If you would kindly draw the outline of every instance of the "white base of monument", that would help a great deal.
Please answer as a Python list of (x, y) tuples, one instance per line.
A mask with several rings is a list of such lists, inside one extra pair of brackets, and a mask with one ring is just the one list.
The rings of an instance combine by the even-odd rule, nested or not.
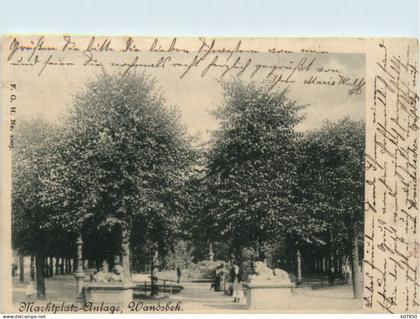
[(290, 304), (293, 292), (292, 288), (295, 287), (291, 284), (286, 284), (265, 282), (263, 283), (244, 283), (245, 293), (246, 293), (247, 305), (249, 309), (263, 309), (267, 311), (279, 309), (288, 309)]
[(133, 295), (132, 286), (128, 284), (118, 283), (109, 284), (103, 283), (97, 283), (93, 284), (90, 284), (85, 287), (86, 301), (94, 303), (101, 303), (108, 304), (119, 305), (123, 307), (127, 307), (129, 303), (133, 300)]

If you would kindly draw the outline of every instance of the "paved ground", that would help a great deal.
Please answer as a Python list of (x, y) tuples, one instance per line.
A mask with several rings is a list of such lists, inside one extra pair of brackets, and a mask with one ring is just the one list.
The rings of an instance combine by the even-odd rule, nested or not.
[[(352, 299), (352, 291), (350, 286), (339, 286), (337, 287), (323, 288), (319, 289), (301, 288), (294, 289), (292, 297), (287, 301), (289, 305), (289, 311), (295, 312), (356, 312), (361, 310), (363, 301)], [(244, 312), (248, 311), (244, 300), (239, 303), (233, 303), (232, 297), (226, 296), (220, 292), (210, 291), (210, 284), (201, 282), (181, 282), (184, 288), (181, 293), (174, 295), (169, 299), (163, 299), (159, 301), (161, 304), (167, 301), (178, 302), (180, 300), (184, 311), (191, 312), (220, 312), (224, 313), (233, 312)], [(75, 281), (72, 275), (64, 275), (46, 279), (47, 300), (59, 303), (64, 302), (73, 302), (75, 287)], [(13, 281), (13, 299), (15, 304), (27, 299), (25, 295), (26, 284), (19, 283), (17, 277)], [(281, 312), (279, 310), (270, 310), (267, 304), (267, 308), (264, 312)], [(145, 303), (152, 304), (157, 301), (146, 301)]]
[[(288, 302), (290, 311), (313, 312), (356, 312), (362, 310), (362, 301), (353, 299), (351, 287), (342, 287), (337, 287), (317, 289), (305, 288), (294, 289), (292, 297)], [(209, 290), (209, 284), (203, 283), (183, 283), (184, 287), (184, 291), (178, 295), (173, 296), (172, 300), (181, 300), (185, 308), (195, 312), (205, 311), (203, 312), (247, 312), (246, 301), (242, 300), (239, 304), (233, 302), (231, 297), (223, 295), (223, 293)], [(269, 309), (269, 305), (267, 305), (266, 312), (280, 312), (277, 310)], [(256, 312), (262, 312), (261, 310)]]

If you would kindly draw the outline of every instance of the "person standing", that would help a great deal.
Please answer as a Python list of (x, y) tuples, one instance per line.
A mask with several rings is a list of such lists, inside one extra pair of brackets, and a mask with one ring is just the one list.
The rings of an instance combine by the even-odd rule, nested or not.
[(220, 279), (220, 291), (225, 292), (226, 288), (225, 282), (226, 278), (225, 266), (222, 262), (220, 266), (219, 265), (220, 271), (219, 269)]
[(215, 288), (214, 286), (215, 291), (221, 291), (222, 289), (222, 284), (223, 266), (222, 264), (218, 266), (215, 271)]
[(229, 280), (228, 295), (231, 296), (233, 295), (233, 287), (236, 275), (235, 274), (234, 262), (230, 262), (229, 268)]
[(240, 269), (238, 265), (234, 263), (233, 268), (233, 273), (234, 277), (233, 284), (233, 290), (232, 295), (234, 299), (233, 302), (240, 302), (240, 299), (244, 297), (242, 286), (242, 277)]
[(179, 266), (178, 265), (176, 269), (177, 277), (177, 283), (180, 283), (181, 275), (182, 275), (181, 270)]

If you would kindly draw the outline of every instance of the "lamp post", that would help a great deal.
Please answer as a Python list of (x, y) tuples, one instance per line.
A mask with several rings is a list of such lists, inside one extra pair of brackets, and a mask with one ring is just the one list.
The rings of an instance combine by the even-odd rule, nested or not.
[(76, 266), (76, 270), (74, 273), (74, 275), (76, 279), (76, 297), (75, 301), (80, 303), (85, 301), (85, 297), (83, 289), (83, 280), (85, 276), (83, 269), (83, 262), (82, 255), (83, 243), (81, 235), (80, 234), (77, 238), (76, 242), (77, 254)]
[(124, 283), (125, 282), (130, 282), (131, 280), (130, 257), (130, 244), (129, 231), (127, 223), (123, 223), (122, 226), (122, 242), (121, 246), (122, 254), (123, 278)]

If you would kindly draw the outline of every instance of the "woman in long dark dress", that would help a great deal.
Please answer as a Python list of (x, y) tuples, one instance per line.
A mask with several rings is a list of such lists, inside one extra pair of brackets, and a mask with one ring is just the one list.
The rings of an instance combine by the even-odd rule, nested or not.
[(178, 265), (176, 269), (177, 277), (177, 283), (180, 283), (181, 275), (182, 275), (181, 270), (179, 266)]
[(220, 266), (218, 266), (215, 271), (215, 275), (214, 290), (216, 291), (220, 291), (221, 289), (221, 271)]
[(234, 264), (233, 269), (234, 280), (233, 283), (233, 291), (232, 295), (234, 299), (233, 301), (236, 302), (240, 302), (240, 299), (244, 297), (241, 280), (242, 282), (242, 277), (240, 269), (238, 265)]

